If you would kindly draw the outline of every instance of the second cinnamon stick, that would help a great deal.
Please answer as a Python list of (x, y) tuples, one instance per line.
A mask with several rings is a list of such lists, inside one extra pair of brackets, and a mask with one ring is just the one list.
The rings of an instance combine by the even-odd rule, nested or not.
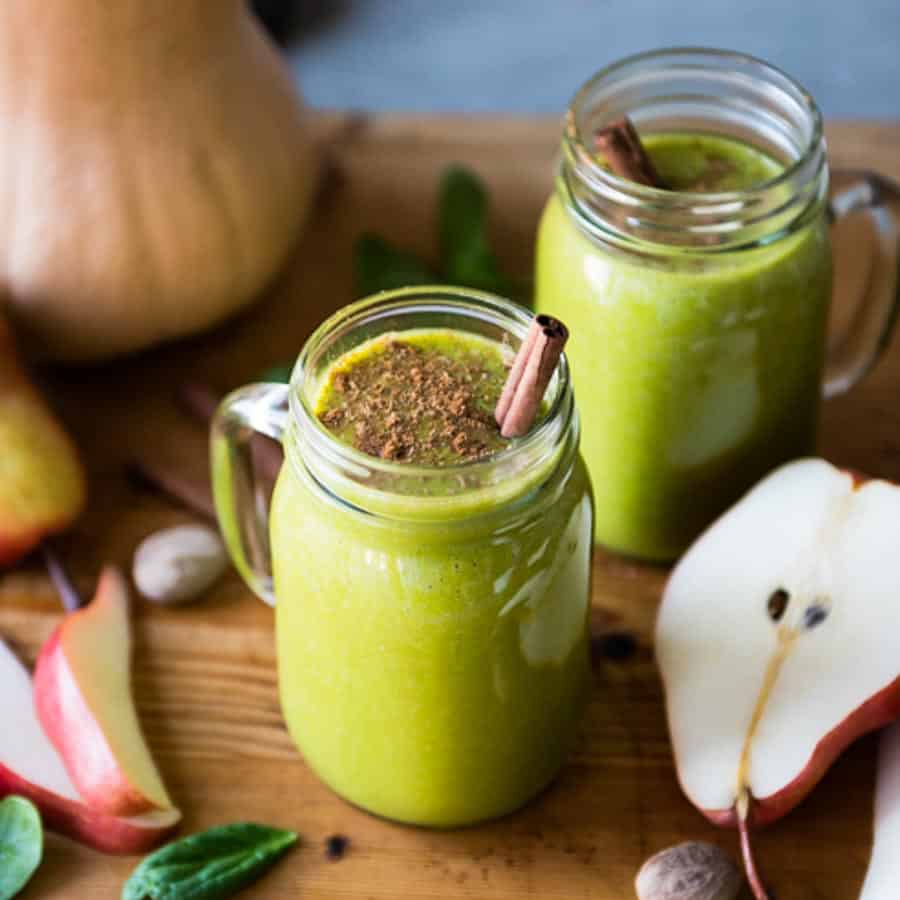
[(616, 175), (634, 182), (648, 186), (661, 188), (665, 186), (644, 147), (636, 128), (628, 116), (623, 116), (596, 132), (595, 141), (597, 148), (603, 153), (610, 168)]

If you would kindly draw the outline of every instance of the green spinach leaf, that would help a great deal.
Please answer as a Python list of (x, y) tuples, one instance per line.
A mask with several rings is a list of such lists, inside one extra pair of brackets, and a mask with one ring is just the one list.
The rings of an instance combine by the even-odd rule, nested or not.
[(441, 180), (439, 206), (439, 238), (442, 262), (445, 279), (448, 283), (503, 294), (514, 293), (514, 285), (499, 269), (496, 258), (489, 246), (487, 218), (488, 212), (488, 196), (484, 185), (474, 173), (462, 167), (455, 166), (446, 170)]
[(357, 239), (354, 249), (354, 270), (357, 295), (361, 297), (376, 293), (381, 291), (409, 286), (440, 283), (439, 279), (419, 257), (412, 253), (395, 247), (377, 235), (363, 234)]
[(9, 796), (0, 802), (0, 900), (10, 900), (25, 886), (39, 866), (43, 852), (43, 831), (39, 813), (33, 803), (23, 797)]
[(292, 832), (252, 823), (237, 823), (218, 827), (182, 839), (166, 846), (147, 857), (133, 873), (123, 889), (121, 900), (222, 900), (255, 881), (297, 841), (297, 835)]
[(278, 364), (270, 367), (261, 373), (258, 380), (261, 382), (276, 383), (289, 383), (293, 368), (293, 364)]

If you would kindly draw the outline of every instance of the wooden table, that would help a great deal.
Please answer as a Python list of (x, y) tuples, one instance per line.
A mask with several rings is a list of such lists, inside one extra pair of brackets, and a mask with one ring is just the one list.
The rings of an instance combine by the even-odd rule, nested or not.
[[(639, 637), (639, 651), (626, 661), (598, 660), (592, 697), (578, 748), (557, 782), (528, 808), (498, 823), (465, 830), (438, 832), (392, 825), (351, 808), (320, 784), (296, 754), (283, 726), (277, 702), (271, 613), (231, 574), (195, 607), (165, 610), (137, 603), (135, 687), (143, 724), (172, 794), (184, 810), (184, 833), (245, 818), (299, 830), (303, 845), (244, 896), (275, 898), (514, 898), (622, 900), (633, 896), (633, 875), (648, 854), (684, 839), (709, 839), (735, 852), (736, 837), (707, 824), (682, 796), (675, 778), (649, 636), (665, 572), (598, 556), (595, 563), (594, 616), (596, 630), (625, 630)], [(550, 183), (559, 127), (555, 121), (328, 117), (316, 126), (331, 146), (335, 169), (294, 261), (263, 304), (213, 334), (106, 367), (53, 373), (50, 392), (83, 450), (91, 475), (90, 509), (60, 545), (82, 588), (88, 591), (102, 562), (112, 559), (128, 569), (135, 544), (149, 531), (190, 518), (182, 509), (126, 479), (123, 468), (135, 449), (151, 444), (203, 475), (205, 435), (171, 402), (176, 386), (188, 377), (203, 378), (224, 390), (252, 379), (271, 363), (293, 358), (309, 331), (328, 312), (352, 299), (351, 244), (360, 231), (369, 228), (427, 255), (434, 251), (433, 207), (438, 176), (444, 165), (457, 160), (475, 168), (491, 186), (493, 230), (506, 269), (529, 274), (534, 228)], [(870, 736), (849, 750), (803, 806), (758, 837), (758, 854), (781, 899), (856, 897), (869, 854), (875, 741)], [(826, 404), (821, 451), (836, 462), (900, 480), (900, 344), (895, 340), (877, 370), (850, 396)], [(51, 836), (43, 865), (22, 898), (115, 898), (136, 860), (104, 856)], [(0, 634), (12, 639), (30, 661), (61, 615), (57, 599), (34, 560), (0, 578)], [(836, 123), (829, 129), (834, 166), (871, 166), (900, 180), (900, 126)], [(864, 227), (856, 224), (838, 234), (841, 302), (865, 276)], [(323, 841), (336, 832), (350, 837), (350, 851), (340, 863), (326, 860)]]

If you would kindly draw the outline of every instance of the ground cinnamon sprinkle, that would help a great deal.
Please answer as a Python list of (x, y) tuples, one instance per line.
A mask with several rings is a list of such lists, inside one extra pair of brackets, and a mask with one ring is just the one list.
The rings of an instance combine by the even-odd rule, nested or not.
[(364, 353), (352, 357), (333, 375), (319, 402), (319, 420), (337, 436), (367, 454), (394, 461), (433, 465), (476, 460), (495, 453), (509, 443), (500, 434), (493, 412), (507, 372), (499, 349), (454, 347), (451, 341), (415, 342), (393, 337), (367, 347)]

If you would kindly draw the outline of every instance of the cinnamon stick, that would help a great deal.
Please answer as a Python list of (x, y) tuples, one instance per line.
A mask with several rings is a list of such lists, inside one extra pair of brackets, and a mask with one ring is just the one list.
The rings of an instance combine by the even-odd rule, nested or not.
[(165, 461), (146, 456), (130, 461), (128, 468), (129, 473), (200, 516), (216, 523), (216, 513), (211, 490), (208, 480), (200, 481), (195, 480), (179, 468), (167, 465)]
[(221, 401), (221, 395), (205, 383), (194, 381), (188, 381), (181, 385), (178, 394), (178, 399), (185, 410), (198, 421), (208, 425)]
[(517, 353), (495, 410), (495, 417), (504, 438), (522, 437), (531, 429), (539, 410), (545, 392), (554, 372), (568, 337), (568, 330), (562, 322), (550, 316), (538, 315), (532, 321), (530, 328)]
[(527, 361), (538, 335), (542, 329), (537, 316), (531, 321), (529, 329), (513, 361), (495, 410), (495, 418), (498, 424), (502, 426), (512, 403), (513, 399), (522, 377)]
[[(222, 396), (207, 384), (190, 380), (179, 388), (178, 399), (185, 411), (201, 424), (209, 425), (221, 400)], [(276, 480), (283, 461), (283, 452), (281, 446), (273, 440), (263, 435), (255, 435), (253, 439), (254, 458), (264, 476), (271, 480)]]
[(598, 131), (595, 135), (596, 146), (604, 155), (613, 173), (628, 180), (651, 187), (665, 188), (665, 184), (659, 176), (642, 143), (639, 135), (629, 116), (623, 116)]

